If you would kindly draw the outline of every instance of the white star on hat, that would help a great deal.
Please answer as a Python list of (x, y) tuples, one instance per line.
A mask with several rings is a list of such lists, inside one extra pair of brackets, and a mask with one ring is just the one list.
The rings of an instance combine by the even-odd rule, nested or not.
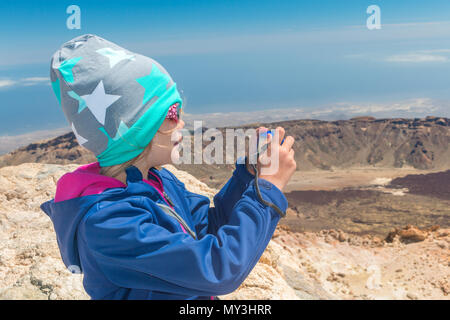
[(101, 80), (98, 85), (90, 95), (85, 95), (80, 97), (85, 101), (87, 106), (98, 121), (103, 125), (105, 124), (106, 110), (111, 105), (122, 96), (116, 95), (105, 94), (104, 86)]
[(115, 50), (111, 48), (104, 48), (102, 49), (96, 50), (96, 52), (108, 58), (110, 63), (110, 68), (113, 68), (116, 64), (125, 59), (134, 60), (135, 60), (135, 56), (127, 54), (125, 51), (121, 50)]
[(79, 144), (82, 145), (88, 141), (87, 139), (78, 134), (78, 133), (75, 127), (73, 121), (71, 125), (72, 129), (73, 133), (74, 133)]
[(82, 44), (83, 44), (84, 41), (77, 41), (73, 43), (73, 49), (75, 49)]

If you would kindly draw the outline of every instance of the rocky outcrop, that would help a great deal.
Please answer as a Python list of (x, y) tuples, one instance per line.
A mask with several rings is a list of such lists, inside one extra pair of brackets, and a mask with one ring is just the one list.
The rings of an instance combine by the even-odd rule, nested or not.
[[(223, 299), (410, 299), (448, 299), (449, 288), (450, 244), (450, 229), (440, 229), (428, 230), (423, 241), (406, 244), (398, 240), (398, 236), (394, 236), (391, 244), (377, 237), (368, 236), (364, 237), (352, 235), (339, 230), (324, 230), (320, 232), (293, 233), (288, 226), (279, 226), (258, 263), (247, 278), (235, 292), (219, 297)], [(38, 208), (41, 203), (53, 197), (56, 183), (60, 176), (75, 169), (78, 165), (57, 165), (30, 163), (0, 169), (0, 276), (0, 299), (89, 299), (82, 286), (82, 275), (71, 274), (63, 265), (50, 219)], [(183, 182), (190, 191), (205, 194), (211, 199), (216, 192), (187, 173), (178, 170), (172, 166), (165, 166)]]
[(400, 241), (405, 243), (416, 242), (424, 241), (428, 236), (430, 232), (438, 230), (440, 226), (436, 225), (426, 229), (420, 229), (412, 225), (408, 225), (403, 228), (399, 229), (400, 228), (394, 228), (394, 230), (390, 232), (386, 238), (386, 242), (393, 242), (396, 238)]
[(75, 169), (76, 165), (65, 166), (40, 164), (23, 164), (16, 167), (5, 167), (0, 170), (0, 241), (2, 245), (0, 249), (0, 299), (87, 299), (88, 297), (81, 284), (81, 276), (70, 273), (62, 263), (52, 224), (49, 218), (40, 210), (39, 205), (43, 202), (53, 197), (55, 190), (55, 183), (62, 174)]

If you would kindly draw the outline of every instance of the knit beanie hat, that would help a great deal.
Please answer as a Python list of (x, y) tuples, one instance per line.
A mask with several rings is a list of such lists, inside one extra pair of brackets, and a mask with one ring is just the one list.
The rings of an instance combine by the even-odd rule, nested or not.
[(67, 119), (80, 145), (93, 152), (102, 167), (123, 163), (139, 155), (149, 143), (163, 122), (171, 106), (177, 103), (178, 108), (182, 108), (182, 100), (174, 82), (166, 70), (156, 61), (148, 57), (131, 52), (96, 35), (86, 34), (75, 38), (65, 43), (52, 57), (50, 75), (52, 87)]

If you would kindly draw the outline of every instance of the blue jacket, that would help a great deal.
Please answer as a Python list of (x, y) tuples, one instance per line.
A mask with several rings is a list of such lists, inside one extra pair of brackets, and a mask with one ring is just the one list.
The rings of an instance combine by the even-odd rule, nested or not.
[[(57, 202), (53, 199), (41, 204), (41, 209), (52, 219), (63, 262), (73, 272), (82, 271), (84, 275), (83, 286), (92, 299), (209, 299), (213, 296), (231, 293), (238, 288), (254, 267), (271, 239), (280, 217), (273, 209), (265, 206), (259, 202), (255, 191), (254, 178), (246, 169), (244, 164), (236, 164), (236, 168), (228, 182), (214, 197), (214, 207), (210, 207), (209, 198), (188, 191), (183, 184), (167, 169), (149, 169), (161, 179), (165, 192), (170, 199), (176, 212), (174, 216), (156, 188), (143, 181), (141, 172), (133, 165), (126, 169), (127, 186), (108, 188), (101, 193), (77, 197)], [(282, 192), (267, 180), (259, 179), (261, 195), (266, 200), (275, 204), (285, 213), (288, 203)], [(193, 231), (185, 233), (180, 223), (185, 225), (185, 229)]]

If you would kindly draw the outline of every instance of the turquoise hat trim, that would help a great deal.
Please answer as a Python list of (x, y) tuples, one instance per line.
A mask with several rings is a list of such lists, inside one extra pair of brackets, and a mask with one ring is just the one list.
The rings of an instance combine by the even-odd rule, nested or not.
[[(175, 82), (167, 91), (154, 102), (150, 107), (119, 139), (115, 140), (108, 136), (108, 145), (105, 151), (99, 154), (97, 158), (101, 167), (110, 166), (120, 164), (130, 160), (142, 153), (143, 151), (153, 138), (165, 119), (171, 105), (178, 102), (181, 109), (182, 105), (182, 100), (176, 86)], [(101, 132), (106, 134), (106, 130)]]

